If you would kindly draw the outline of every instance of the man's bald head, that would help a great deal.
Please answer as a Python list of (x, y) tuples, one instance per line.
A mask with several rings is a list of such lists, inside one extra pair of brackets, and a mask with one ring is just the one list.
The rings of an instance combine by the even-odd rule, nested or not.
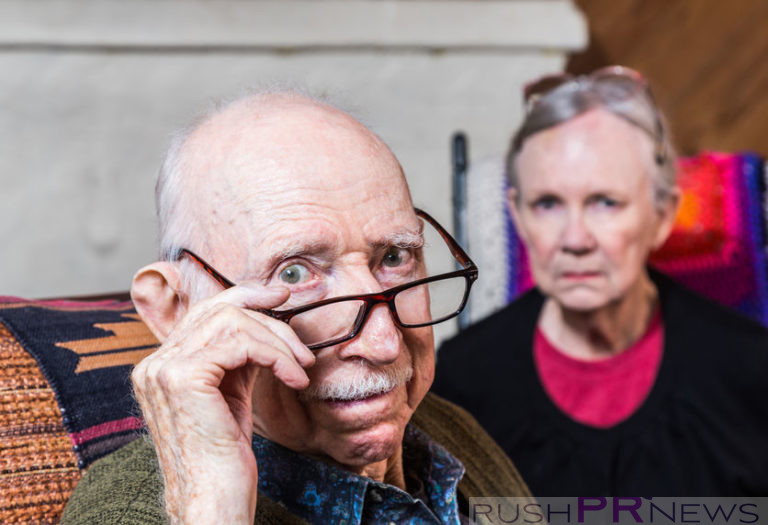
[[(323, 184), (330, 189), (349, 185), (355, 177), (397, 172), (401, 180), (397, 185), (407, 190), (402, 172), (393, 154), (377, 136), (348, 114), (329, 104), (295, 92), (256, 93), (239, 98), (208, 114), (178, 134), (170, 147), (159, 176), (156, 191), (157, 210), (160, 226), (160, 243), (161, 259), (172, 260), (181, 246), (198, 245), (240, 213), (251, 213), (262, 201), (265, 207), (279, 206), (280, 191), (312, 180), (313, 174), (323, 178)], [(355, 155), (365, 172), (345, 173), (346, 154)], [(251, 192), (261, 193), (265, 199), (254, 201), (252, 194), (246, 196), (241, 193), (246, 185)]]

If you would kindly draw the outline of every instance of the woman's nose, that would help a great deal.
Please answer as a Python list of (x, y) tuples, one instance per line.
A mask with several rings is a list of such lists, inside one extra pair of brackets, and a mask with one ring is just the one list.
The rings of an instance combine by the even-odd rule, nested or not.
[(583, 214), (576, 212), (569, 213), (563, 228), (561, 242), (561, 248), (569, 253), (577, 255), (588, 253), (595, 248), (595, 238), (590, 227), (586, 222)]

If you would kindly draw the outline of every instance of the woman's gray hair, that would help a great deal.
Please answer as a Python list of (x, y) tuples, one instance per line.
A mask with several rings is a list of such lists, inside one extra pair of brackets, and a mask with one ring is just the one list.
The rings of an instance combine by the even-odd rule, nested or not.
[(637, 83), (630, 93), (627, 89), (630, 79), (594, 78), (590, 76), (579, 76), (571, 79), (537, 98), (532, 102), (523, 122), (513, 138), (506, 159), (506, 169), (509, 186), (519, 190), (519, 182), (515, 167), (516, 161), (526, 140), (537, 133), (569, 121), (593, 109), (604, 109), (645, 132), (654, 143), (655, 157), (648, 160), (653, 182), (653, 197), (656, 208), (663, 208), (677, 183), (676, 153), (665, 117), (657, 106), (647, 87)]

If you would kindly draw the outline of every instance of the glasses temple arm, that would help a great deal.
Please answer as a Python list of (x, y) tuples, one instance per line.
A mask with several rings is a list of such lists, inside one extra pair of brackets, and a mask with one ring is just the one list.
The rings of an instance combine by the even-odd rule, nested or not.
[(429, 214), (418, 208), (415, 208), (416, 214), (431, 224), (441, 236), (448, 246), (449, 249), (453, 256), (465, 267), (476, 267), (476, 265), (453, 237), (433, 218)]

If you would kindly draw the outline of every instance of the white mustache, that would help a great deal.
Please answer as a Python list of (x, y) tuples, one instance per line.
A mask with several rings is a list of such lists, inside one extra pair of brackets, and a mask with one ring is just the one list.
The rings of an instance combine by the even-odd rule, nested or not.
[(302, 400), (324, 400), (347, 401), (359, 400), (389, 391), (410, 381), (413, 375), (413, 368), (409, 365), (405, 367), (394, 369), (373, 369), (369, 366), (361, 363), (354, 375), (337, 380), (316, 384), (311, 383), (309, 387), (298, 394)]

